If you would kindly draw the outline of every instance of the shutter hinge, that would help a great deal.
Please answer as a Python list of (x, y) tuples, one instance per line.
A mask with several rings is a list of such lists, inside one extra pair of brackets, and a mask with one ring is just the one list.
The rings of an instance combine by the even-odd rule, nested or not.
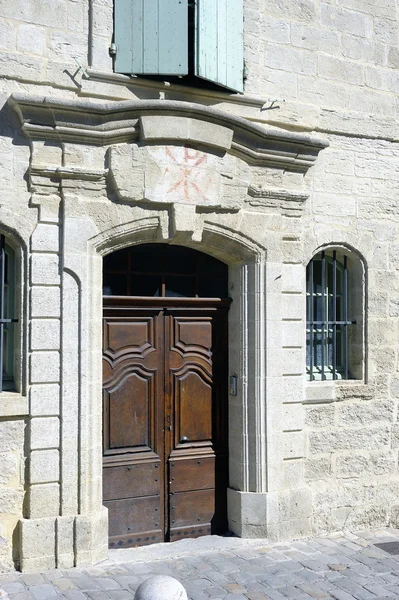
[(111, 44), (109, 48), (109, 53), (111, 56), (115, 56), (117, 53), (117, 47), (115, 43), (111, 43)]

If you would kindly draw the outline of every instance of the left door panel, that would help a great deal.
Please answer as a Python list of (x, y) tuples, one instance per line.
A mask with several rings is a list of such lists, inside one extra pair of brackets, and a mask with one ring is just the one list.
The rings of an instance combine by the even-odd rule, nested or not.
[(163, 404), (160, 400), (163, 394), (164, 376), (163, 371), (163, 318), (160, 310), (119, 308), (116, 298), (108, 298), (104, 306), (103, 339), (103, 398), (104, 424), (103, 492), (104, 503), (109, 509), (109, 544), (111, 548), (128, 547), (164, 541), (165, 532), (164, 501), (164, 480)]

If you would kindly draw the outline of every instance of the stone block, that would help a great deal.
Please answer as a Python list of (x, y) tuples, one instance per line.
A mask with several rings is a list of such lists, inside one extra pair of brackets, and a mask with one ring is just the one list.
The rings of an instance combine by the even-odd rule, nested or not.
[(289, 293), (304, 293), (305, 289), (306, 281), (306, 271), (302, 265), (284, 264), (282, 272), (282, 279), (281, 288), (282, 292)]
[(50, 450), (40, 450), (31, 452), (30, 457), (30, 483), (32, 484), (58, 482), (60, 475), (60, 458), (59, 451), (55, 449)]
[(392, 422), (394, 410), (394, 403), (390, 400), (385, 399), (366, 402), (357, 402), (349, 404), (341, 405), (337, 407), (337, 417), (339, 426), (348, 427), (362, 425), (366, 425), (370, 423), (375, 423), (379, 421)]
[(39, 383), (57, 383), (60, 378), (60, 356), (59, 352), (52, 351), (46, 352), (40, 352), (36, 351), (31, 354), (30, 359), (30, 384)]
[(59, 384), (37, 384), (30, 387), (30, 412), (32, 416), (55, 416), (59, 414), (60, 406), (60, 388)]
[(71, 0), (68, 2), (68, 6), (67, 25), (69, 30), (77, 32), (83, 32), (87, 24), (86, 23), (87, 18), (85, 14), (84, 5), (80, 3)]
[(32, 450), (36, 449), (57, 448), (59, 445), (59, 431), (60, 425), (58, 417), (44, 417), (46, 418), (36, 417), (31, 419), (31, 446)]
[(53, 224), (49, 224), (39, 223), (36, 228), (31, 237), (31, 251), (46, 252), (52, 252), (57, 253), (59, 250), (59, 229), (57, 225)]
[(378, 42), (395, 46), (398, 42), (398, 23), (397, 19), (375, 17), (373, 22), (374, 26), (374, 39)]
[(306, 297), (304, 293), (300, 294), (294, 293), (296, 294), (281, 294), (281, 318), (286, 320), (291, 319), (304, 320), (306, 312)]
[(16, 48), (16, 34), (17, 30), (15, 24), (15, 23), (1, 19), (0, 22), (0, 48), (3, 50), (9, 51)]
[[(282, 346), (286, 348), (291, 347), (299, 347), (304, 346), (305, 338), (304, 324), (303, 321), (282, 321), (278, 329), (278, 332), (280, 336)], [(268, 330), (270, 333), (270, 324)]]
[(266, 494), (260, 493), (242, 492), (228, 488), (228, 509), (229, 519), (234, 522), (239, 522), (240, 520), (243, 524), (262, 525), (266, 523)]
[(352, 83), (360, 86), (364, 84), (364, 69), (363, 65), (327, 55), (320, 55), (318, 63), (318, 73), (319, 77), (329, 79), (341, 81), (348, 83)]
[(307, 537), (312, 534), (311, 518), (305, 518), (303, 519), (294, 519), (279, 524), (278, 530), (279, 532), (279, 541), (286, 541), (299, 538)]
[(28, 23), (21, 23), (18, 30), (17, 45), (18, 50), (25, 53), (42, 55), (46, 54), (46, 31), (44, 27), (30, 24)]
[(143, 116), (140, 121), (141, 125), (141, 135), (143, 140), (147, 142), (157, 140), (161, 143), (180, 140), (189, 142), (198, 143), (214, 146), (223, 150), (228, 150), (231, 146), (233, 134), (233, 130), (224, 126), (185, 117), (167, 116)]
[(81, 566), (98, 562), (102, 560), (106, 560), (108, 556), (108, 511), (105, 507), (101, 506), (97, 512), (87, 515), (78, 515), (75, 520), (75, 556), (76, 566)]
[(33, 319), (31, 323), (31, 331), (30, 344), (31, 350), (60, 350), (60, 320), (56, 319)]
[(20, 521), (21, 553), (22, 560), (27, 559), (45, 559), (53, 565), (48, 567), (49, 569), (55, 567), (55, 558), (54, 554), (55, 542), (55, 518), (41, 518), (39, 519), (23, 519)]
[(284, 460), (282, 464), (283, 474), (282, 484), (285, 489), (297, 488), (304, 485), (304, 461), (300, 459), (295, 459), (291, 460)]
[(56, 523), (56, 541), (57, 567), (64, 569), (74, 567), (75, 556), (74, 555), (74, 529), (75, 517), (58, 517)]
[(317, 71), (317, 56), (309, 50), (296, 48), (278, 44), (268, 43), (265, 54), (265, 66), (269, 68), (279, 70), (308, 75), (315, 76)]
[(41, 58), (14, 53), (6, 52), (3, 51), (0, 56), (0, 76), (15, 79), (21, 79), (34, 81), (40, 78), (44, 64)]
[(284, 459), (303, 458), (305, 451), (305, 442), (304, 433), (297, 431), (299, 432), (286, 432), (281, 435), (281, 450), (282, 456)]
[(305, 353), (304, 348), (282, 348), (281, 352), (282, 370), (282, 376), (291, 375), (296, 375), (304, 373), (305, 367)]
[(368, 427), (345, 429), (329, 429), (328, 431), (312, 432), (309, 435), (309, 449), (310, 455), (340, 451), (357, 449), (370, 450), (379, 450), (389, 446), (390, 440), (390, 428), (385, 425), (374, 427)]
[(313, 0), (302, 0), (300, 3), (295, 0), (284, 0), (284, 2), (276, 2), (271, 6), (269, 7), (269, 11), (274, 15), (285, 18), (289, 21), (298, 21), (306, 23), (311, 23), (316, 21), (318, 12), (316, 2)]
[(312, 493), (310, 487), (300, 487), (302, 488), (291, 489), (289, 492), (289, 509), (290, 519), (302, 519), (306, 518), (311, 517), (312, 513)]
[(321, 25), (327, 29), (358, 36), (363, 38), (370, 37), (368, 33), (371, 33), (373, 20), (371, 15), (364, 14), (363, 12), (356, 12), (353, 10), (347, 10), (325, 3), (321, 5), (320, 15), (321, 21)]
[(9, 451), (0, 453), (0, 485), (9, 485), (13, 479), (17, 483), (19, 483), (19, 473), (18, 469), (19, 465), (19, 457), (17, 452), (13, 452)]
[(284, 432), (302, 430), (304, 425), (304, 407), (300, 404), (284, 404), (283, 406), (282, 427)]
[(60, 318), (60, 288), (56, 287), (33, 286), (30, 292), (31, 296), (30, 309), (32, 318), (37, 317), (46, 317), (50, 318), (53, 317)]
[(60, 487), (58, 483), (50, 483), (48, 484), (30, 485), (28, 499), (29, 515), (32, 519), (55, 516), (59, 514), (60, 508)]
[(57, 254), (35, 254), (31, 256), (31, 281), (32, 285), (60, 285), (59, 258)]
[(356, 455), (338, 456), (336, 460), (336, 473), (338, 478), (356, 479), (359, 478), (380, 476), (394, 474), (396, 466), (394, 453), (390, 452), (385, 453), (371, 454), (366, 453)]
[(24, 435), (25, 423), (23, 419), (16, 419), (14, 420), (0, 420), (0, 452), (20, 451), (23, 447), (24, 443)]
[(305, 479), (309, 481), (318, 480), (322, 480), (329, 479), (332, 474), (332, 466), (330, 456), (325, 458), (313, 459), (309, 458), (305, 463)]
[[(263, 37), (267, 42), (276, 42), (280, 44), (284, 43), (289, 44), (290, 42), (290, 24), (287, 20), (277, 19), (271, 17), (265, 16), (265, 18), (261, 20), (260, 26)], [(254, 26), (259, 22), (259, 13), (255, 12), (254, 17)]]
[(335, 415), (335, 407), (330, 405), (323, 405), (319, 406), (306, 406), (306, 415), (305, 419), (306, 425), (312, 428), (326, 427), (330, 427), (334, 425)]

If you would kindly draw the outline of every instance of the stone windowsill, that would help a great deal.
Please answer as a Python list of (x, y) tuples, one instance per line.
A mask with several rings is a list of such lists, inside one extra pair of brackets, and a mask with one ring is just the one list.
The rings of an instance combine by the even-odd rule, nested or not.
[(361, 380), (328, 380), (324, 381), (307, 381), (305, 387), (305, 398), (302, 404), (325, 404), (340, 401), (353, 394), (356, 396), (366, 396), (370, 395), (370, 390), (368, 385)]
[(0, 393), (0, 418), (4, 417), (27, 416), (29, 413), (29, 404), (27, 396), (24, 396), (17, 392), (8, 391), (4, 391)]

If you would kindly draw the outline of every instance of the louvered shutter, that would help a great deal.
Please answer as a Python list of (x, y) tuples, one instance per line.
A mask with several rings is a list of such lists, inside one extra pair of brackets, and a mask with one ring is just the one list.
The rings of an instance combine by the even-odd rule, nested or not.
[(195, 54), (195, 74), (200, 77), (214, 82), (225, 87), (239, 92), (243, 92), (243, 0), (197, 0)]
[(184, 75), (188, 73), (188, 11), (187, 0), (114, 0), (114, 28), (116, 49), (115, 72), (128, 74), (177, 75)]

